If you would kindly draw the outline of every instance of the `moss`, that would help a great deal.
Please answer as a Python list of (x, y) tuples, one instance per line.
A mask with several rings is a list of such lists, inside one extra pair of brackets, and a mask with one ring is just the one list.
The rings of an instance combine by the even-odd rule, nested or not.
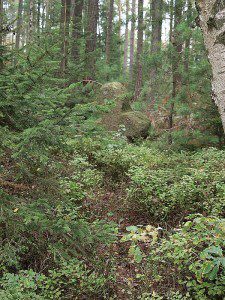
[(118, 131), (120, 126), (121, 125), (125, 125), (126, 130), (125, 135), (130, 139), (141, 137), (147, 137), (150, 126), (150, 122), (146, 115), (141, 112), (136, 111), (132, 111), (130, 104), (132, 96), (131, 94), (127, 93), (126, 89), (121, 83), (117, 82), (112, 82), (103, 85), (100, 90), (99, 98), (101, 102), (108, 100), (115, 100), (116, 104), (114, 109), (108, 113), (103, 115), (101, 123), (105, 126), (107, 130), (112, 131)]
[(102, 86), (100, 90), (100, 100), (116, 99), (118, 97), (126, 93), (126, 89), (121, 83), (117, 82), (110, 82), (112, 83), (107, 83)]
[(124, 125), (126, 129), (126, 133), (125, 133), (128, 138), (132, 139), (140, 137), (144, 137), (145, 139), (148, 135), (148, 133), (151, 124), (149, 119), (148, 119), (144, 113), (137, 111), (128, 111), (130, 112), (123, 113), (121, 114), (119, 123), (122, 125)]

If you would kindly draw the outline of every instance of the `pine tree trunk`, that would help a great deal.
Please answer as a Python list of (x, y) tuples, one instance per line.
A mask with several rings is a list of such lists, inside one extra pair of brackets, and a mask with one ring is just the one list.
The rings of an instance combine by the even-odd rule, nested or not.
[(114, 0), (109, 0), (109, 6), (107, 27), (106, 44), (106, 63), (109, 64), (110, 64), (111, 60), (111, 55), (112, 37), (113, 22), (114, 4)]
[(3, 12), (4, 14), (3, 7), (3, 0), (0, 0), (0, 73), (2, 72), (3, 68), (3, 25), (4, 27), (3, 20)]
[(76, 0), (75, 2), (73, 16), (73, 20), (72, 43), (72, 49), (71, 51), (73, 60), (76, 61), (79, 57), (79, 49), (80, 39), (82, 36), (82, 18), (83, 4), (83, 0)]
[(119, 23), (119, 40), (121, 43), (121, 33), (122, 19), (122, 9), (121, 0), (117, 0), (118, 13)]
[(27, 36), (28, 40), (28, 44), (31, 40), (34, 32), (34, 0), (29, 0), (28, 15), (29, 15), (28, 30)]
[(129, 0), (126, 0), (126, 21), (125, 34), (124, 51), (124, 55), (123, 68), (123, 72), (125, 79), (127, 75), (127, 71), (128, 55), (128, 46), (129, 30), (129, 8), (130, 10), (129, 5)]
[(92, 78), (94, 76), (95, 72), (95, 67), (96, 59), (95, 55), (97, 39), (97, 29), (99, 10), (99, 5), (98, 0), (88, 0), (87, 15), (87, 19), (86, 40), (86, 68), (89, 74), (88, 77)]
[[(190, 53), (191, 38), (191, 34), (189, 34), (186, 39), (185, 44), (185, 56), (184, 63), (185, 71), (187, 79), (187, 83), (188, 85), (189, 77), (188, 79), (189, 71), (189, 61)], [(191, 26), (192, 18), (192, 0), (187, 0), (187, 26), (189, 27)]]
[(196, 2), (197, 6), (200, 16), (200, 25), (202, 29), (204, 37), (205, 44), (208, 52), (209, 60), (212, 66), (213, 77), (212, 81), (213, 95), (215, 101), (219, 109), (220, 115), (222, 120), (224, 132), (225, 132), (225, 1), (217, 0), (206, 0), (202, 1), (198, 0)]
[(69, 38), (69, 34), (70, 14), (70, 10), (71, 0), (62, 0), (61, 5), (61, 27), (62, 47), (61, 46), (62, 53), (62, 57), (60, 67), (60, 69), (62, 77), (64, 77), (66, 72), (68, 61), (68, 56)]
[(131, 12), (132, 16), (131, 23), (130, 42), (130, 80), (134, 79), (133, 78), (133, 72), (134, 58), (134, 54), (135, 36), (136, 18), (136, 0), (132, 0), (132, 5)]
[(40, 34), (40, 27), (41, 13), (41, 0), (38, 0), (37, 5), (37, 28), (38, 38)]
[(141, 93), (142, 85), (143, 81), (142, 66), (142, 62), (143, 44), (143, 0), (139, 0), (138, 3), (138, 32), (137, 51), (137, 57), (136, 61), (137, 69), (136, 81), (135, 88), (135, 93), (134, 100), (137, 100), (139, 97)]
[(180, 33), (178, 29), (178, 27), (182, 20), (182, 16), (184, 3), (184, 0), (175, 0), (174, 13), (174, 28), (173, 33), (171, 36), (171, 40), (174, 50), (173, 49), (172, 62), (172, 75), (173, 79), (172, 86), (173, 84), (172, 91), (172, 95), (170, 112), (169, 117), (169, 144), (172, 144), (173, 140), (172, 139), (173, 122), (174, 116), (175, 103), (175, 99), (177, 96), (181, 88), (182, 83), (182, 79), (181, 75), (179, 71), (179, 67), (182, 62), (182, 51), (183, 45), (180, 37)]
[(151, 22), (152, 26), (151, 39), (151, 56), (155, 62), (153, 64), (150, 71), (150, 92), (148, 97), (152, 100), (155, 98), (155, 87), (156, 89), (155, 83), (158, 71), (158, 68), (160, 68), (160, 64), (157, 62), (156, 57), (159, 53), (161, 49), (162, 31), (163, 8), (163, 0), (152, 0), (151, 7)]
[(16, 35), (16, 39), (15, 48), (17, 50), (19, 50), (20, 46), (21, 35), (22, 19), (23, 4), (23, 0), (19, 0), (18, 10), (17, 19)]

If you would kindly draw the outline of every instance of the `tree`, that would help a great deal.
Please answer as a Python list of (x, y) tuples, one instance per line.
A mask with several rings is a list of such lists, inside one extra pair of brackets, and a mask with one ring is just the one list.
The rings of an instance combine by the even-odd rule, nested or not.
[(106, 45), (106, 63), (109, 64), (110, 64), (111, 58), (111, 50), (112, 38), (113, 22), (114, 4), (114, 0), (109, 0), (108, 18), (107, 25)]
[(30, 42), (32, 38), (34, 31), (34, 9), (35, 7), (34, 0), (29, 0), (28, 13), (29, 18), (28, 27), (28, 31), (27, 38), (28, 42)]
[(3, 0), (0, 0), (0, 74), (3, 68), (3, 34), (4, 30), (3, 25), (4, 27), (3, 18), (4, 13), (3, 8)]
[(196, 3), (198, 11), (200, 15), (200, 25), (202, 29), (206, 48), (207, 48), (209, 60), (212, 66), (213, 79), (212, 80), (213, 97), (219, 109), (220, 115), (222, 120), (224, 131), (225, 132), (225, 73), (224, 67), (225, 63), (225, 20), (224, 16), (225, 8), (225, 2), (217, 0), (208, 0), (202, 1), (198, 0)]
[(128, 54), (128, 46), (129, 30), (129, 11), (130, 7), (129, 4), (129, 0), (126, 0), (126, 20), (125, 33), (124, 50), (123, 67), (123, 72), (125, 79), (127, 75), (127, 70)]
[[(181, 37), (180, 32), (179, 26), (182, 20), (182, 16), (184, 3), (183, 0), (175, 0), (174, 12), (172, 12), (171, 10), (172, 15), (174, 13), (174, 28), (173, 33), (171, 36), (171, 42), (173, 47), (172, 54), (172, 95), (170, 111), (169, 118), (169, 143), (172, 144), (172, 137), (174, 110), (175, 104), (175, 100), (181, 88), (182, 83), (182, 79), (179, 67), (182, 61), (182, 51), (183, 45)], [(171, 0), (172, 2), (173, 4), (173, 0)]]
[(163, 9), (163, 0), (152, 0), (151, 5), (151, 22), (152, 26), (151, 37), (151, 47), (150, 52), (152, 61), (152, 65), (150, 71), (150, 92), (148, 97), (151, 98), (149, 99), (154, 98), (155, 92), (154, 92), (157, 73), (159, 66), (158, 59), (157, 57), (160, 53), (161, 48), (162, 32)]
[(139, 0), (138, 3), (138, 32), (137, 51), (136, 65), (137, 71), (135, 87), (135, 94), (134, 98), (136, 101), (140, 95), (143, 82), (142, 66), (142, 62), (143, 44), (143, 0)]
[(70, 16), (70, 12), (71, 0), (62, 0), (61, 5), (61, 30), (62, 44), (61, 48), (62, 52), (62, 55), (60, 67), (61, 73), (64, 78), (65, 74), (68, 62), (68, 56), (69, 38), (69, 34)]
[(86, 51), (85, 49), (86, 55), (86, 70), (87, 68), (89, 74), (87, 75), (90, 77), (94, 76), (95, 70), (95, 65), (96, 59), (95, 55), (97, 38), (97, 28), (99, 12), (99, 5), (98, 0), (88, 0), (87, 14), (87, 18), (86, 39)]
[(82, 18), (83, 4), (83, 0), (76, 0), (74, 5), (73, 18), (73, 22), (72, 41), (72, 52), (71, 50), (73, 60), (76, 61), (79, 57), (79, 45), (80, 39), (82, 36)]
[(133, 72), (134, 58), (134, 54), (135, 36), (136, 18), (136, 0), (132, 0), (131, 17), (131, 24), (130, 41), (130, 80), (132, 80), (133, 76)]
[(22, 19), (23, 4), (23, 0), (19, 0), (18, 10), (17, 19), (16, 34), (16, 38), (15, 49), (18, 50), (20, 46), (21, 35)]
[(121, 35), (122, 19), (122, 7), (121, 0), (117, 0), (118, 14), (118, 18), (119, 18), (118, 22), (119, 32), (119, 42), (121, 42)]

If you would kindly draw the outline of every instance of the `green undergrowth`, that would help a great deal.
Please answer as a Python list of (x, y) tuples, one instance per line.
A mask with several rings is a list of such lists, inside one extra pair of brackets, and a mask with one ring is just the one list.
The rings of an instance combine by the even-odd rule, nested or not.
[[(5, 184), (1, 190), (0, 232), (2, 241), (0, 248), (0, 299), (114, 299), (117, 274), (116, 267), (120, 260), (136, 265), (138, 269), (135, 279), (137, 283), (129, 299), (220, 299), (225, 296), (224, 281), (224, 246), (225, 152), (214, 148), (203, 149), (195, 152), (164, 150), (150, 147), (147, 143), (129, 144), (124, 136), (122, 128), (117, 134), (88, 136), (62, 136), (59, 127), (46, 124), (46, 130), (40, 131), (24, 132), (16, 145), (16, 138), (5, 137), (2, 159), (3, 178), (7, 183), (17, 170), (21, 170), (16, 180), (18, 186), (9, 187)], [(142, 232), (155, 242), (149, 244), (145, 239), (138, 239), (135, 232), (125, 242), (128, 246), (131, 241), (131, 252), (138, 257), (138, 262), (128, 257), (119, 257), (113, 246), (123, 243), (118, 236), (119, 224), (107, 220), (107, 216), (99, 220), (95, 211), (87, 210), (88, 203), (101, 201), (101, 195), (123, 188), (123, 197), (117, 202), (121, 208), (121, 216), (134, 212), (152, 226), (154, 234)], [(14, 146), (14, 153), (11, 157), (13, 164), (9, 169), (3, 153)], [(42, 156), (34, 150), (41, 145), (43, 140)], [(48, 137), (53, 130), (56, 134), (54, 141)], [(157, 233), (157, 225), (162, 226), (162, 234)], [(30, 149), (24, 154), (28, 144)], [(143, 251), (143, 243), (147, 245)], [(126, 206), (126, 212), (122, 211)]]

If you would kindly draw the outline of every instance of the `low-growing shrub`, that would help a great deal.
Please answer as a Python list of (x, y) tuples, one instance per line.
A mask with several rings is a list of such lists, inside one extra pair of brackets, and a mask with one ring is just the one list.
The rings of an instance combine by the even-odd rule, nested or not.
[[(173, 288), (182, 289), (184, 293), (189, 292), (192, 299), (200, 300), (209, 299), (223, 299), (225, 296), (225, 219), (221, 219), (214, 217), (207, 217), (200, 216), (191, 219), (182, 226), (177, 232), (170, 234), (169, 239), (165, 238), (150, 251), (148, 270), (151, 270), (151, 275), (157, 283), (159, 287), (164, 287), (164, 289), (173, 290)], [(164, 275), (167, 274), (167, 279)]]
[(160, 162), (153, 167), (147, 164), (143, 165), (138, 165), (136, 160), (127, 173), (130, 181), (127, 191), (128, 191), (127, 201), (131, 207), (135, 207), (138, 211), (143, 211), (157, 220), (167, 220), (179, 215), (184, 216), (193, 213), (211, 214), (224, 216), (224, 209), (225, 205), (224, 201), (225, 193), (225, 171), (224, 164), (225, 152), (213, 149), (209, 149), (195, 154), (186, 155), (172, 152), (164, 163)]

